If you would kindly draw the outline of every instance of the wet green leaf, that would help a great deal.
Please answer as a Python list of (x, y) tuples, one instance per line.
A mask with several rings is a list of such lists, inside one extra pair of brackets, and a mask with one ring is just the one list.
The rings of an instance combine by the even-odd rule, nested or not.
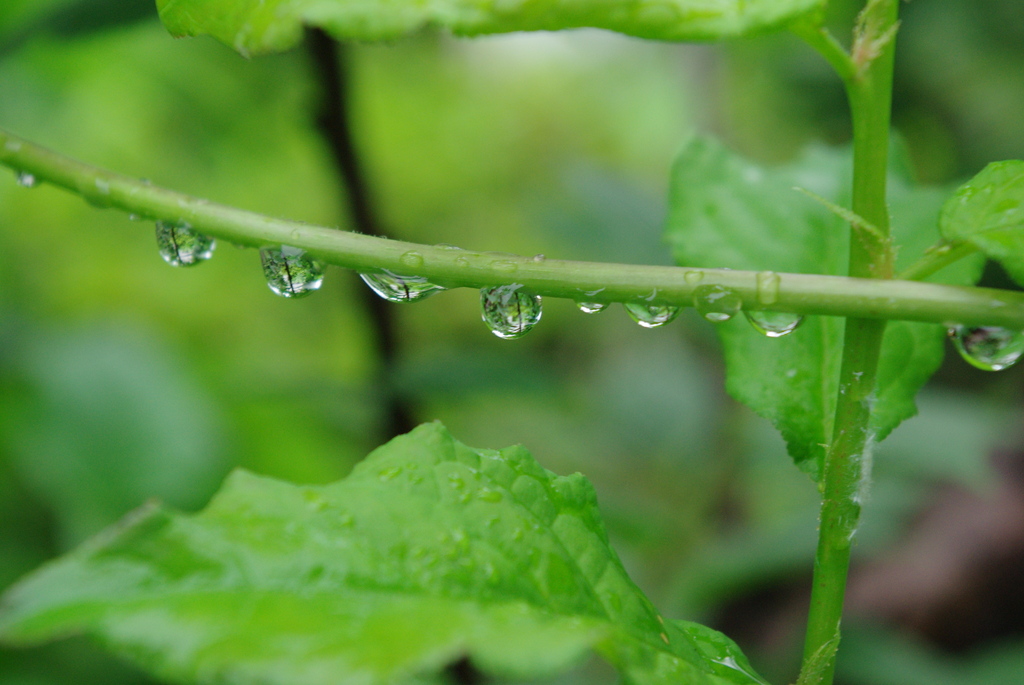
[(943, 237), (950, 241), (965, 241), (975, 246), (988, 257), (999, 262), (1018, 284), (1024, 285), (1024, 161), (1011, 160), (991, 163), (954, 193), (943, 207), (940, 220), (940, 229)]
[(602, 28), (644, 38), (679, 41), (706, 41), (751, 34), (777, 28), (821, 6), (822, 0), (595, 0), (580, 3), (569, 0), (512, 0), (484, 3), (467, 0), (157, 0), (160, 16), (170, 32), (177, 36), (210, 34), (245, 55), (286, 50), (300, 41), (303, 26), (322, 27), (338, 39), (369, 40), (395, 39), (427, 28), (444, 28), (455, 34), (468, 36), (519, 31), (552, 30), (586, 27)]
[(296, 486), (238, 471), (200, 515), (183, 515), (152, 504), (76, 551), (40, 570), (9, 590), (0, 606), (0, 638), (9, 643), (31, 644), (74, 633), (89, 633), (162, 678), (182, 683), (223, 682), (310, 685), (343, 682), (388, 683), (420, 681), (464, 656), (486, 672), (517, 678), (541, 676), (566, 668), (591, 647), (605, 655), (632, 684), (761, 683), (745, 670), (727, 669), (706, 653), (706, 635), (698, 639), (663, 619), (628, 577), (608, 542), (591, 485), (579, 474), (561, 478), (541, 468), (523, 448), (478, 451), (456, 442), (440, 424), (428, 424), (377, 449), (345, 480), (323, 487)]
[[(792, 188), (801, 187), (841, 206), (848, 206), (849, 156), (846, 151), (813, 148), (792, 165), (764, 170), (705, 138), (690, 141), (677, 160), (673, 174), (667, 235), (678, 264), (785, 272), (843, 275), (847, 269), (849, 228), (839, 216)], [(817, 481), (826, 445), (831, 437), (842, 348), (843, 320), (835, 317), (811, 317), (793, 333), (777, 339), (765, 338), (740, 318), (716, 325), (724, 347), (727, 369), (727, 388), (733, 396), (773, 422), (781, 432), (796, 463)], [(886, 329), (871, 428), (879, 440), (915, 411), (914, 396), (943, 360), (943, 331), (940, 326), (892, 321)], [(910, 263), (938, 239), (936, 221), (942, 200), (941, 191), (914, 187), (895, 165), (891, 176), (890, 195), (894, 238), (899, 246), (898, 266)], [(934, 275), (934, 281), (967, 285), (977, 280), (982, 262), (972, 258)]]

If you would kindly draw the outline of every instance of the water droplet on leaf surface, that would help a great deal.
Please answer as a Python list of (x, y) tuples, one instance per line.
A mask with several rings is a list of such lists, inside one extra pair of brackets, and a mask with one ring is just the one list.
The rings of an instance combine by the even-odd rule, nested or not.
[(625, 303), (624, 306), (629, 316), (641, 326), (647, 328), (654, 328), (662, 326), (676, 318), (680, 311), (680, 308), (669, 305), (658, 305), (643, 303)]
[(389, 302), (404, 303), (421, 300), (445, 289), (444, 287), (431, 283), (421, 276), (401, 276), (389, 271), (384, 271), (380, 273), (359, 273), (362, 280), (378, 295)]
[(495, 335), (504, 339), (514, 339), (525, 335), (540, 320), (542, 312), (542, 302), (540, 296), (522, 292), (518, 284), (481, 289), (481, 303), (483, 320)]
[(997, 327), (971, 327), (959, 325), (950, 330), (956, 348), (966, 361), (977, 368), (988, 371), (999, 371), (1014, 365), (1024, 354), (1024, 332)]
[(694, 308), (707, 320), (715, 323), (727, 321), (740, 311), (742, 304), (742, 299), (734, 291), (719, 285), (704, 285), (695, 289), (693, 293)]
[(215, 239), (197, 232), (186, 224), (176, 224), (159, 220), (156, 224), (156, 238), (160, 256), (169, 264), (173, 266), (192, 266), (207, 260), (211, 257), (216, 245)]
[(274, 293), (287, 298), (295, 298), (307, 295), (321, 287), (323, 280), (323, 265), (307, 255), (304, 250), (288, 246), (283, 246), (279, 248), (262, 248), (260, 254), (264, 273), (269, 287)]
[(477, 493), (477, 497), (483, 501), (493, 503), (502, 501), (502, 495), (499, 491), (488, 488), (481, 488)]
[(577, 302), (578, 309), (584, 313), (592, 314), (602, 312), (608, 307), (608, 303), (584, 302)]
[(31, 173), (22, 171), (16, 173), (16, 182), (20, 187), (31, 188), (37, 186), (37, 178)]
[(784, 336), (794, 331), (803, 321), (803, 317), (797, 314), (784, 312), (758, 311), (744, 310), (744, 314), (749, 322), (757, 331), (770, 338), (776, 338)]

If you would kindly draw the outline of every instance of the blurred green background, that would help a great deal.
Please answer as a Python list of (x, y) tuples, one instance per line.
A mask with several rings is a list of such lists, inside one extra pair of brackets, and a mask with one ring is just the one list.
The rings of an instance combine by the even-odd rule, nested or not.
[[(815, 537), (818, 495), (808, 478), (795, 471), (772, 427), (726, 397), (713, 328), (688, 312), (666, 329), (641, 330), (618, 308), (586, 317), (569, 302), (549, 300), (537, 329), (519, 342), (497, 340), (480, 322), (476, 292), (455, 291), (391, 310), (398, 337), (395, 358), (382, 361), (376, 325), (353, 273), (331, 268), (321, 293), (297, 302), (274, 297), (263, 283), (256, 252), (221, 244), (212, 262), (196, 269), (171, 269), (158, 257), (152, 228), (44, 185), (28, 191), (0, 170), (0, 589), (153, 497), (186, 509), (199, 509), (234, 466), (307, 484), (334, 481), (387, 436), (389, 406), (400, 401), (418, 421), (441, 419), (462, 442), (482, 448), (524, 443), (544, 465), (560, 474), (580, 470), (594, 482), (617, 547), (635, 578), (668, 615), (700, 620), (731, 634), (770, 681), (785, 682), (796, 674)], [(710, 46), (654, 44), (593, 30), (466, 40), (434, 35), (347, 50), (352, 124), (376, 209), (388, 233), (402, 239), (562, 258), (669, 264), (660, 236), (669, 165), (688, 134), (707, 130), (764, 164), (786, 160), (811, 141), (846, 142), (849, 126), (841, 86), (816, 54), (786, 34)], [(351, 228), (331, 154), (315, 124), (321, 88), (306, 50), (248, 61), (209, 39), (173, 40), (158, 23), (151, 0), (5, 0), (0, 6), (0, 126), (83, 160), (179, 190), (267, 214)], [(946, 365), (921, 396), (921, 412), (877, 450), (874, 492), (857, 546), (839, 678), (848, 685), (1010, 683), (1024, 671), (1024, 441), (1021, 420), (1023, 368), (990, 375), (970, 368), (950, 350)], [(1024, 157), (1024, 14), (1018, 0), (932, 0), (903, 6), (894, 118), (925, 183), (952, 184), (993, 160)], [(1, 685), (125, 685), (150, 681), (81, 639), (33, 650), (0, 652)], [(563, 682), (599, 682), (610, 675), (586, 664)], [(832, 21), (847, 26), (857, 3), (832, 0)], [(990, 268), (985, 282), (1009, 288), (1006, 276)]]

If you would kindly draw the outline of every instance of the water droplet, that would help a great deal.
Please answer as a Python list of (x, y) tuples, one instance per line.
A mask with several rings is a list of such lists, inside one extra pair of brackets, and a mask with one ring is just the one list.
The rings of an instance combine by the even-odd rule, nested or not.
[(687, 284), (694, 285), (698, 283), (703, 280), (704, 276), (703, 272), (699, 270), (688, 270), (684, 275), (684, 280)]
[(34, 188), (37, 184), (37, 180), (33, 173), (21, 171), (16, 173), (16, 182), (19, 186), (27, 188)]
[(493, 581), (497, 579), (498, 575), (497, 570), (493, 564), (489, 561), (482, 564), (482, 572), (485, 579), (489, 581)]
[(414, 251), (408, 251), (400, 256), (399, 261), (404, 265), (413, 268), (418, 268), (422, 266), (424, 262), (424, 257), (420, 252)]
[(647, 328), (654, 328), (662, 326), (673, 320), (680, 312), (680, 308), (669, 305), (655, 305), (644, 303), (625, 303), (624, 306), (631, 318), (641, 326)]
[(359, 273), (360, 277), (377, 295), (390, 302), (404, 303), (418, 301), (446, 289), (427, 281), (424, 277), (414, 276), (401, 276), (385, 270), (381, 273)]
[(594, 313), (598, 313), (605, 310), (609, 306), (608, 303), (584, 302), (577, 302), (578, 309), (584, 313), (592, 314)]
[(129, 221), (131, 221), (135, 222), (140, 221), (142, 217), (139, 215), (134, 213), (130, 213), (128, 216)]
[(481, 303), (483, 320), (495, 335), (504, 339), (518, 338), (526, 334), (541, 319), (542, 309), (542, 301), (540, 296), (528, 294), (520, 291), (521, 285), (515, 284), (481, 289)]
[(5, 149), (12, 152), (19, 152), (22, 148), (22, 142), (15, 140), (7, 140), (5, 143)]
[(94, 182), (96, 188), (99, 193), (103, 195), (109, 195), (111, 190), (109, 182), (104, 179), (96, 178)]
[(772, 271), (763, 271), (756, 274), (756, 289), (758, 302), (763, 305), (771, 305), (776, 303), (778, 299), (780, 280), (781, 280), (778, 274)]
[(518, 265), (515, 261), (507, 260), (496, 260), (491, 262), (491, 267), (496, 270), (505, 273), (513, 273), (518, 270)]
[(477, 494), (478, 498), (483, 501), (493, 503), (502, 501), (502, 495), (499, 491), (488, 488), (481, 488)]
[(547, 257), (543, 254), (537, 254), (532, 257), (532, 261), (536, 263), (541, 263), (545, 261)]
[(704, 285), (695, 289), (693, 293), (694, 306), (701, 315), (709, 321), (718, 323), (729, 320), (741, 309), (742, 300), (735, 292), (719, 285)]
[(215, 240), (210, 237), (194, 231), (188, 224), (176, 224), (158, 220), (156, 224), (156, 238), (160, 256), (169, 264), (173, 266), (192, 266), (207, 260), (211, 257), (216, 245)]
[(402, 466), (391, 466), (381, 470), (378, 474), (379, 479), (383, 482), (386, 482), (392, 480), (402, 473)]
[(958, 325), (950, 331), (957, 349), (966, 361), (977, 368), (988, 371), (997, 371), (1005, 369), (1016, 363), (1024, 353), (1024, 332), (1020, 332), (998, 327), (970, 327)]
[(770, 338), (778, 338), (793, 332), (803, 321), (803, 317), (797, 314), (785, 312), (759, 311), (744, 310), (744, 314), (751, 325), (759, 332)]
[(469, 267), (470, 263), (468, 259), (464, 257), (460, 256), (454, 260), (454, 264), (459, 267), (464, 268)]
[(281, 248), (261, 248), (260, 253), (264, 273), (269, 287), (274, 293), (287, 298), (295, 298), (307, 295), (321, 287), (323, 279), (323, 264), (305, 254), (304, 250), (288, 246), (281, 246)]
[(444, 243), (439, 243), (434, 246), (440, 249), (457, 251), (464, 249), (455, 245)]
[(307, 490), (303, 492), (303, 496), (309, 508), (314, 511), (324, 511), (329, 507), (329, 503), (319, 492), (312, 490)]

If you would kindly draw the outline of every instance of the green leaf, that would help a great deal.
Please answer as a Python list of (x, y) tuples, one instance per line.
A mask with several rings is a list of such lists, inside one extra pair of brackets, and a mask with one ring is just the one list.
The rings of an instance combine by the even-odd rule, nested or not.
[(715, 674), (730, 682), (746, 682), (767, 684), (753, 669), (749, 662), (736, 643), (721, 633), (699, 624), (686, 621), (673, 621), (674, 626), (691, 638), (704, 657), (711, 663)]
[(286, 50), (300, 41), (303, 26), (319, 26), (340, 40), (390, 40), (428, 28), (444, 28), (455, 34), (468, 36), (519, 31), (552, 30), (586, 27), (603, 28), (638, 37), (674, 41), (705, 41), (741, 36), (778, 28), (822, 6), (823, 0), (599, 0), (507, 0), (503, 2), (481, 2), (477, 0), (158, 0), (157, 4), (162, 21), (174, 36), (209, 34), (245, 55)]
[(502, 677), (539, 677), (565, 668), (595, 647), (637, 685), (763, 682), (738, 671), (723, 679), (695, 639), (662, 618), (629, 578), (609, 545), (591, 484), (578, 474), (561, 478), (541, 468), (523, 448), (478, 451), (456, 442), (440, 424), (428, 424), (377, 449), (344, 480), (322, 488), (297, 486), (237, 471), (200, 515), (182, 515), (155, 505), (145, 507), (80, 549), (34, 573), (7, 592), (0, 607), (0, 640), (26, 645), (73, 633), (89, 633), (162, 678), (183, 683), (217, 682), (312, 685), (346, 682), (379, 683), (424, 682), (453, 661), (468, 655), (478, 667)]
[[(850, 226), (820, 203), (792, 190), (797, 186), (845, 207), (851, 174), (848, 151), (814, 147), (792, 165), (765, 170), (736, 156), (712, 140), (697, 137), (685, 147), (674, 166), (667, 235), (678, 264), (837, 275), (846, 273)], [(812, 317), (792, 334), (776, 339), (765, 338), (740, 318), (716, 326), (723, 343), (727, 370), (727, 388), (731, 395), (772, 421), (781, 432), (797, 465), (818, 481), (826, 445), (831, 438), (842, 344), (843, 320), (835, 317)], [(872, 427), (876, 439), (881, 440), (903, 420), (915, 414), (914, 395), (943, 360), (943, 331), (940, 326), (891, 321), (884, 337)], [(899, 265), (908, 264), (938, 239), (935, 226), (943, 195), (939, 190), (916, 188), (894, 167), (891, 178), (890, 199)], [(969, 259), (935, 275), (933, 281), (960, 284), (974, 283), (980, 274), (981, 260)]]
[(956, 191), (943, 207), (940, 219), (940, 230), (943, 237), (952, 242), (962, 241), (972, 244), (988, 257), (999, 262), (1019, 285), (1024, 285), (1024, 161), (1013, 160), (992, 163)]

